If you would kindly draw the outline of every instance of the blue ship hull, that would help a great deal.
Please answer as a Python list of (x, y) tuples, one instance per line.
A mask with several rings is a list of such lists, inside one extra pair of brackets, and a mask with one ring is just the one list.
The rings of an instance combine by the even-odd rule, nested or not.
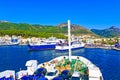
[(28, 45), (31, 51), (32, 50), (50, 50), (55, 49), (56, 44), (52, 44), (50, 45)]

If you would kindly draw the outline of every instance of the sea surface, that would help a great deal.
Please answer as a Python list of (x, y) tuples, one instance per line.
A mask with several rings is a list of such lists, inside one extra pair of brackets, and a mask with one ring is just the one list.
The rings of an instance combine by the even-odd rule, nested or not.
[[(26, 70), (26, 69), (25, 65), (26, 61), (31, 60), (38, 60), (38, 63), (40, 63), (48, 61), (56, 57), (61, 56), (68, 55), (67, 51), (66, 53), (60, 52), (62, 53), (55, 52), (55, 50), (38, 51), (29, 51), (29, 48), (26, 46), (0, 46), (0, 72), (6, 70), (15, 70), (16, 72), (20, 70), (20, 69), (25, 70)], [(120, 51), (112, 50), (101, 49), (87, 48), (83, 48), (85, 49), (75, 50), (77, 51), (72, 51), (72, 55), (82, 56), (87, 58), (88, 59), (97, 66), (99, 67), (103, 75), (104, 79), (105, 80), (120, 80)]]

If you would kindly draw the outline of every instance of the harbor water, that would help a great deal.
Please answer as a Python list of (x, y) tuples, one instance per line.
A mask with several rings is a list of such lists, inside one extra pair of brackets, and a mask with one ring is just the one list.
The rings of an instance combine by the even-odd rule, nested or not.
[[(4, 71), (5, 70), (15, 70), (16, 72), (20, 70), (26, 70), (26, 69), (25, 65), (26, 61), (33, 59), (31, 60), (36, 60), (40, 63), (48, 61), (56, 57), (61, 56), (68, 55), (68, 53), (66, 52), (62, 53), (64, 52), (55, 52), (55, 50), (38, 51), (29, 51), (29, 50), (28, 46), (0, 46), (0, 72)], [(88, 59), (94, 64), (99, 67), (103, 75), (104, 79), (105, 80), (120, 80), (120, 51), (112, 50), (92, 48), (83, 48), (85, 49), (75, 50), (77, 51), (72, 51), (72, 55), (82, 56), (87, 58)]]

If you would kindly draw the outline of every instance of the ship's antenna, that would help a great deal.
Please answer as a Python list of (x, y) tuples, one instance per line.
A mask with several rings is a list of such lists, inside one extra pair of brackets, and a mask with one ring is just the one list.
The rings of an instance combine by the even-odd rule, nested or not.
[(71, 34), (70, 31), (71, 33), (70, 28), (70, 20), (68, 20), (68, 35), (69, 47), (69, 61), (71, 61)]

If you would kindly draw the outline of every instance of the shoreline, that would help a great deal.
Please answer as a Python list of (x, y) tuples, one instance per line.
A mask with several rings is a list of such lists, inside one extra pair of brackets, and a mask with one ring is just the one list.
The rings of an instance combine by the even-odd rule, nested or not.
[(113, 46), (85, 46), (85, 48), (97, 48), (110, 50), (120, 50), (120, 49)]

